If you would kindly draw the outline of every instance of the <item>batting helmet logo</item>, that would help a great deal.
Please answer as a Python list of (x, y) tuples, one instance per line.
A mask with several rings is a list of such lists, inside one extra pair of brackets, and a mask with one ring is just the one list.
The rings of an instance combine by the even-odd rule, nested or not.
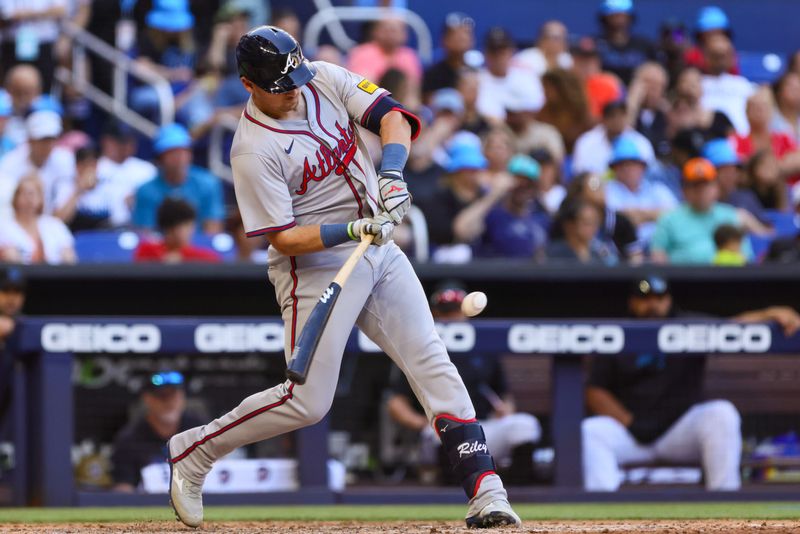
[(287, 55), (285, 68), (281, 70), (281, 74), (286, 74), (298, 68), (303, 61), (303, 57), (301, 52), (299, 48), (296, 51)]

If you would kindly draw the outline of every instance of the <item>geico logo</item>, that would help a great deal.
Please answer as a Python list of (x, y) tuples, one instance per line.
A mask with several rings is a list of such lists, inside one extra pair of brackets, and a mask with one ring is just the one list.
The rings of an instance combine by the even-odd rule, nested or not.
[(120, 353), (150, 353), (157, 352), (161, 345), (161, 333), (157, 326), (150, 324), (136, 324), (132, 325), (118, 324), (74, 324), (52, 323), (44, 326), (41, 332), (41, 344), (44, 350), (50, 352), (73, 352), (84, 353), (97, 352)]
[(284, 348), (284, 329), (282, 324), (275, 323), (241, 324), (222, 324), (208, 323), (199, 325), (195, 330), (194, 337), (195, 346), (199, 352), (207, 353), (220, 352), (246, 352), (250, 351), (269, 352), (282, 352)]
[(625, 338), (624, 329), (616, 325), (541, 325), (517, 324), (510, 328), (508, 334), (508, 345), (511, 352), (524, 353), (544, 353), (548, 354), (567, 353), (589, 353), (612, 354), (620, 352), (624, 348)]
[(738, 324), (672, 324), (662, 326), (658, 332), (658, 349), (665, 353), (697, 352), (704, 353), (712, 352), (729, 353), (745, 352), (754, 353), (760, 353), (768, 351), (771, 345), (771, 331), (768, 326), (759, 324), (750, 324), (746, 325)]
[(468, 323), (463, 323), (455, 322), (453, 323), (436, 323), (436, 329), (443, 342), (448, 350), (454, 352), (464, 352), (472, 350), (474, 348), (476, 336), (474, 326)]

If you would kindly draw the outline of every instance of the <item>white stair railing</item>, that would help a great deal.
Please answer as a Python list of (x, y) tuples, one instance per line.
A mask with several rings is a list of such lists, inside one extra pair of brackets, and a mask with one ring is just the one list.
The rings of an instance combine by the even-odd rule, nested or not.
[[(69, 85), (96, 105), (148, 136), (152, 138), (160, 125), (174, 122), (175, 114), (175, 103), (170, 84), (165, 78), (142, 67), (124, 53), (71, 22), (64, 22), (61, 31), (72, 39), (72, 63), (71, 68), (61, 66), (55, 72), (56, 79), (63, 85)], [(160, 124), (157, 124), (130, 108), (127, 104), (129, 75), (151, 86), (157, 94), (160, 114)], [(87, 57), (88, 51), (93, 54), (92, 61), (107, 61), (114, 70), (111, 96), (89, 81), (90, 66)]]

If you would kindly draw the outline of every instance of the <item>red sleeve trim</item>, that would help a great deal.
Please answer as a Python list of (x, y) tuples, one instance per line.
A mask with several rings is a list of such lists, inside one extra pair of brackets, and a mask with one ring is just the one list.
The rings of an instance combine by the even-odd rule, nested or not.
[(280, 226), (268, 227), (245, 233), (247, 237), (254, 237), (263, 235), (268, 233), (277, 232), (289, 229), (297, 225), (296, 221), (292, 221), (292, 222), (285, 225)]
[(401, 107), (393, 107), (390, 111), (398, 111), (403, 114), (411, 126), (412, 130), (411, 141), (416, 140), (420, 133), (422, 128), (420, 119), (415, 115), (407, 110)]

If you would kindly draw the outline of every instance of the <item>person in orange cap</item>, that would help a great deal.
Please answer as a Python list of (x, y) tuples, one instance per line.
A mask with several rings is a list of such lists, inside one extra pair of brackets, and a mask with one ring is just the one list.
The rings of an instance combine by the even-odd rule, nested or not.
[[(685, 163), (682, 173), (682, 186), (684, 201), (678, 208), (661, 216), (658, 220), (651, 244), (651, 256), (654, 261), (663, 263), (692, 264), (710, 264), (715, 256), (716, 250), (714, 239), (714, 231), (721, 225), (726, 224), (742, 227), (742, 220), (736, 208), (718, 202), (719, 194), (716, 169), (711, 162), (703, 158), (692, 158)], [(746, 258), (752, 259), (753, 254), (749, 241), (745, 238), (742, 249)]]

